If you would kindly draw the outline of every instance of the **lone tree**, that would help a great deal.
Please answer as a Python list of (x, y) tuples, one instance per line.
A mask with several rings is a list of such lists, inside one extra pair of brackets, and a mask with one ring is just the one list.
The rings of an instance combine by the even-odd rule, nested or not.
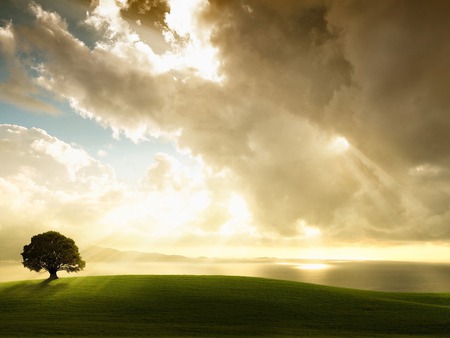
[(39, 272), (43, 269), (50, 273), (49, 279), (58, 279), (57, 271), (77, 272), (81, 270), (85, 267), (85, 261), (82, 260), (78, 250), (78, 248), (73, 240), (64, 236), (58, 232), (54, 231), (49, 231), (44, 233), (33, 236), (30, 244), (24, 246), (23, 253), (21, 253), (23, 260), (23, 266), (33, 271)]

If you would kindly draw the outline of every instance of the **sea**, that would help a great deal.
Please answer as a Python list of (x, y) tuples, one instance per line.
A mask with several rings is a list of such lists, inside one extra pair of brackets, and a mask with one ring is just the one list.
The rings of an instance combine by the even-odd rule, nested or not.
[[(233, 260), (209, 259), (193, 259), (157, 261), (146, 262), (138, 261), (103, 262), (99, 261), (88, 262), (84, 271), (70, 276), (147, 274), (178, 275), (221, 275), (259, 277), (301, 282), (356, 289), (397, 292), (450, 292), (450, 264), (439, 263), (381, 261), (328, 260), (276, 259), (267, 258), (259, 259)], [(26, 270), (19, 262), (11, 261), (0, 261), (0, 282), (33, 279), (41, 279), (46, 278), (46, 273), (37, 273)], [(69, 276), (66, 272), (59, 272), (60, 277)]]

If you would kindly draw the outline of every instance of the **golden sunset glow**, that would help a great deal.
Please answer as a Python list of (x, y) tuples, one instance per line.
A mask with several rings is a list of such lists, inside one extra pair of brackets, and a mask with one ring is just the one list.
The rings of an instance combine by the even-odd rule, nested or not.
[[(448, 26), (446, 4), (408, 4), (408, 10), (394, 2), (378, 1), (355, 7), (352, 2), (292, 1), (247, 1), (179, 0), (61, 1), (59, 5), (46, 0), (6, 0), (0, 24), (0, 174), (0, 246), (5, 260), (16, 259), (17, 247), (36, 232), (56, 229), (76, 238), (82, 248), (105, 247), (112, 249), (207, 257), (274, 257), (320, 259), (440, 261), (449, 260), (450, 189), (448, 71), (449, 51), (443, 47), (442, 37)], [(298, 269), (326, 270), (326, 264), (303, 264)]]

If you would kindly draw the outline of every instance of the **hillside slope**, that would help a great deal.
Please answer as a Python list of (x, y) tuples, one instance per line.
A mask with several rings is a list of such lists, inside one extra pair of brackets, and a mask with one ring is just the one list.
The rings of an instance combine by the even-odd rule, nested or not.
[(275, 280), (241, 277), (201, 276), (109, 276), (105, 277), (84, 277), (59, 279), (49, 283), (45, 281), (32, 281), (0, 283), (0, 336), (57, 336), (61, 335), (80, 336), (263, 336), (373, 336), (396, 335), (450, 336), (450, 294), (402, 294), (351, 290)]

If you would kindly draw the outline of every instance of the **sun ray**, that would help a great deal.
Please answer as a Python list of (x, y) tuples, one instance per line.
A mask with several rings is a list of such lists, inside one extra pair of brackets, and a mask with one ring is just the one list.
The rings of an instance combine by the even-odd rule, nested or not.
[[(427, 211), (417, 199), (409, 193), (407, 189), (379, 166), (355, 147), (351, 147), (344, 158), (344, 162), (346, 167), (362, 188), (358, 194), (359, 198), (368, 198), (373, 208), (371, 211), (366, 203), (366, 217), (372, 218), (371, 229), (377, 231), (394, 233), (401, 230), (401, 226), (410, 228), (415, 226), (410, 224), (406, 224), (406, 213), (415, 213), (414, 219), (418, 221), (423, 218)], [(373, 222), (374, 218), (377, 222)]]

